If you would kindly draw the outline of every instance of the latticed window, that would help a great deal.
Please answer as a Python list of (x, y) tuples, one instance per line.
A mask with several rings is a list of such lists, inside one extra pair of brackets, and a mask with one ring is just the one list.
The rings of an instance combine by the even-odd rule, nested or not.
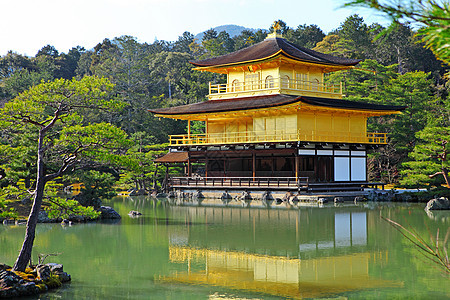
[(259, 77), (259, 73), (249, 73), (245, 75), (245, 89), (248, 90), (253, 90), (258, 89)]
[(308, 74), (304, 73), (296, 73), (296, 88), (299, 89), (307, 89), (308, 83)]

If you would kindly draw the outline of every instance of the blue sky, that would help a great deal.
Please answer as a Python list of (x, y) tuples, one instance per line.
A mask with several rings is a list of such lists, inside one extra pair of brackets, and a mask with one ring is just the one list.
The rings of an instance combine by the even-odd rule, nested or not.
[(34, 56), (40, 48), (48, 44), (55, 46), (61, 52), (66, 52), (71, 48), (78, 45), (90, 49), (105, 38), (112, 38), (124, 35), (135, 36), (139, 41), (152, 43), (156, 39), (174, 42), (185, 30), (195, 34), (219, 25), (233, 24), (253, 28), (267, 28), (276, 20), (280, 19), (286, 22), (288, 26), (295, 28), (301, 24), (316, 24), (326, 32), (335, 29), (350, 15), (356, 13), (363, 17), (368, 25), (374, 22), (386, 24), (386, 20), (374, 12), (360, 9), (341, 9), (342, 0), (197, 0), (32, 0), (0, 0), (2, 15), (0, 39), (0, 55), (4, 55), (10, 50), (27, 55)]

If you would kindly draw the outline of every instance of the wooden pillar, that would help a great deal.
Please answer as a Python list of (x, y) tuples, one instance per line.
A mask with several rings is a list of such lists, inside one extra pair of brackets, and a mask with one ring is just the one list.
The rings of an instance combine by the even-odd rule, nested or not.
[(227, 159), (229, 159), (225, 156), (223, 163), (223, 177), (227, 177), (227, 169), (226, 171)]
[(191, 128), (191, 124), (189, 119), (188, 121), (188, 139), (190, 139)]
[(256, 177), (256, 155), (253, 151), (252, 156), (252, 175), (254, 181)]
[(298, 178), (299, 176), (299, 157), (298, 152), (295, 156), (295, 177)]
[(208, 158), (205, 154), (205, 178), (209, 177), (208, 176)]
[(272, 177), (274, 176), (275, 168), (276, 159), (275, 158), (272, 153), (272, 158), (271, 162), (272, 160), (271, 173), (271, 177)]
[(191, 161), (189, 153), (188, 152), (188, 156), (187, 169), (187, 173), (188, 177), (191, 177), (192, 173), (191, 166)]

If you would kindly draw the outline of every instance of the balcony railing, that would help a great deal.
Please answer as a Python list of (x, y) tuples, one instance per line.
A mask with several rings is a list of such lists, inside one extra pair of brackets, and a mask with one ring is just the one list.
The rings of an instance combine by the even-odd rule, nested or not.
[(306, 131), (300, 130), (296, 132), (278, 131), (267, 132), (265, 131), (252, 131), (221, 133), (197, 134), (173, 135), (169, 136), (169, 143), (171, 146), (188, 145), (202, 145), (233, 144), (275, 142), (304, 141), (313, 142), (355, 143), (374, 144), (387, 144), (387, 133), (370, 133), (358, 135), (346, 132), (326, 131)]
[(224, 187), (232, 189), (245, 187), (250, 189), (271, 188), (290, 189), (294, 188), (296, 190), (302, 188), (307, 190), (309, 183), (309, 177), (230, 177), (208, 177), (169, 177), (169, 185), (172, 187), (181, 187), (224, 188)]
[(238, 94), (256, 93), (258, 94), (288, 93), (301, 94), (302, 92), (323, 93), (329, 95), (340, 96), (342, 93), (342, 84), (327, 84), (316, 81), (310, 81), (296, 80), (284, 78), (270, 78), (270, 79), (250, 81), (246, 82), (235, 82), (228, 84), (213, 84), (209, 83), (209, 96), (213, 99), (219, 96), (232, 96)]

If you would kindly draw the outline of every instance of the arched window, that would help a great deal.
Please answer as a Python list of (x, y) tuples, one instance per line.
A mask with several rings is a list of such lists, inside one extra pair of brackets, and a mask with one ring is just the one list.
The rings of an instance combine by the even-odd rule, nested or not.
[(312, 90), (318, 91), (319, 89), (319, 83), (320, 83), (318, 79), (314, 79), (313, 81), (312, 79)]
[(290, 80), (289, 76), (285, 75), (284, 75), (282, 76), (281, 77), (281, 86), (284, 88), (289, 88), (290, 86)]
[(234, 92), (242, 90), (240, 88), (240, 83), (238, 79), (236, 79), (232, 81), (232, 84), (231, 91)]
[(266, 77), (265, 80), (265, 87), (266, 89), (271, 88), (275, 87), (274, 86), (274, 81), (272, 76), (270, 75)]

